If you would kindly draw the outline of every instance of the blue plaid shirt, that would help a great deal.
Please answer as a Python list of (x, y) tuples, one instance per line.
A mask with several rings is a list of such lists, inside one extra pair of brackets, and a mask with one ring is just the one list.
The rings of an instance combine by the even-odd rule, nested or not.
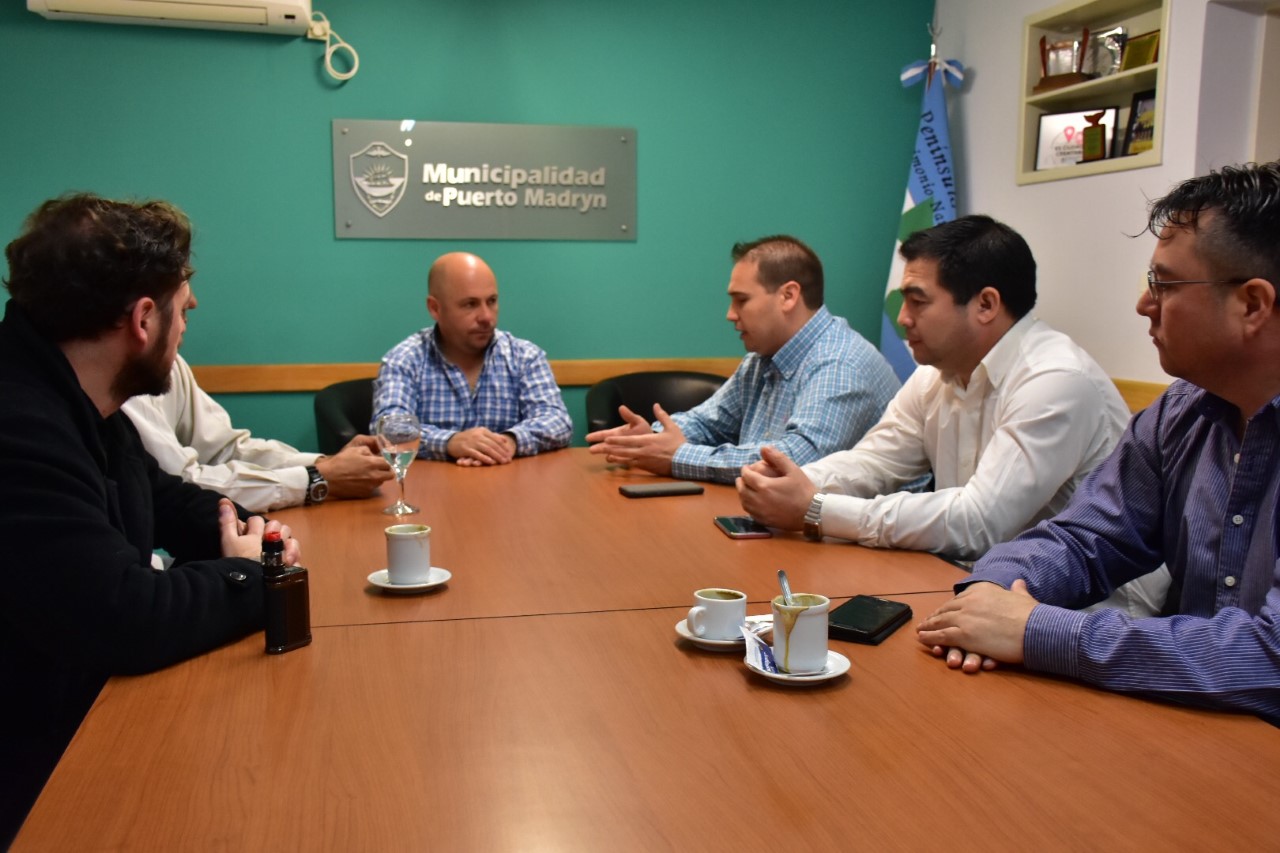
[(758, 460), (761, 446), (773, 445), (801, 465), (854, 445), (879, 418), (901, 384), (883, 356), (842, 319), (831, 315), (824, 306), (771, 358), (749, 352), (735, 372), (711, 398), (688, 412), (672, 415), (687, 439), (673, 457), (672, 474), (680, 478), (732, 483), (742, 466)]
[(418, 457), (432, 459), (448, 459), (446, 444), (455, 433), (478, 426), (514, 436), (519, 457), (568, 446), (572, 432), (572, 423), (544, 352), (534, 344), (497, 329), (488, 348), (474, 393), (461, 370), (443, 357), (433, 326), (415, 333), (391, 350), (382, 360), (375, 386), (371, 432), (380, 416), (394, 412), (411, 412), (422, 422), (422, 442)]
[[(1006, 587), (1024, 577), (1033, 596), (1042, 603), (1033, 610), (1024, 633), (1024, 658), (1028, 668), (1079, 678), (1112, 690), (1141, 692), (1183, 702), (1250, 711), (1280, 725), (1280, 512), (1280, 396), (1249, 419), (1242, 441), (1236, 437), (1237, 408), (1186, 382), (1175, 382), (1157, 402), (1134, 417), (1116, 451), (1087, 478), (1062, 513), (1005, 544), (997, 546), (975, 565), (972, 581), (987, 580)], [(1155, 569), (1163, 560), (1173, 576), (1162, 618), (1135, 619), (1115, 608), (1088, 613), (1067, 610), (1105, 598), (1116, 587)]]

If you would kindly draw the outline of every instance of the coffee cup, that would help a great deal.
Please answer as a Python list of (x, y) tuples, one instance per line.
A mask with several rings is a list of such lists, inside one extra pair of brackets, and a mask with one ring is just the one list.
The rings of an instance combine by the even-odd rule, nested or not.
[(799, 674), (820, 672), (826, 666), (828, 643), (828, 614), (830, 601), (827, 597), (815, 594), (793, 594), (791, 606), (785, 603), (783, 596), (775, 597), (772, 602), (774, 654), (777, 665), (784, 673)]
[(694, 593), (695, 605), (688, 613), (686, 624), (690, 633), (697, 638), (712, 640), (733, 640), (741, 637), (740, 626), (745, 624), (747, 598), (744, 592), (722, 588), (707, 588), (698, 590)]
[(386, 528), (388, 582), (394, 585), (420, 584), (427, 582), (431, 567), (430, 554), (430, 527), (422, 524), (398, 524)]

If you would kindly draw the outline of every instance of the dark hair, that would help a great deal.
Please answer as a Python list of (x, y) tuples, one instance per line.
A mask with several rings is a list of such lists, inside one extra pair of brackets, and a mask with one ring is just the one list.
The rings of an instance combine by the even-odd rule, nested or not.
[(800, 286), (805, 306), (811, 310), (818, 310), (824, 303), (824, 282), (822, 264), (815, 252), (799, 239), (785, 235), (775, 235), (760, 238), (754, 241), (735, 243), (730, 254), (735, 263), (745, 260), (757, 263), (757, 278), (766, 291), (773, 292), (789, 281), (796, 281)]
[(127, 202), (110, 200), (90, 194), (74, 194), (46, 201), (25, 220), (21, 235), (5, 248), (10, 272), (5, 283), (15, 303), (23, 308), (37, 329), (56, 343), (74, 339), (93, 339), (114, 326), (139, 298), (149, 297), (166, 307), (183, 281), (195, 273), (189, 265), (191, 232), (189, 220), (180, 210), (164, 201)]
[[(1198, 247), (1215, 275), (1225, 278), (1263, 277), (1280, 287), (1280, 161), (1258, 165), (1251, 163), (1240, 166), (1228, 166), (1207, 175), (1183, 181), (1164, 197), (1151, 203), (1147, 229), (1158, 238), (1165, 226), (1190, 228), (1199, 232)], [(1207, 211), (1213, 214), (1204, 229), (1197, 228), (1198, 217)]]
[(1019, 319), (1031, 311), (1036, 301), (1036, 262), (1025, 240), (1012, 228), (985, 215), (968, 215), (912, 234), (900, 245), (899, 254), (908, 262), (923, 258), (937, 261), (939, 284), (949, 292), (957, 305), (965, 305), (986, 286), (994, 287), (1015, 319)]

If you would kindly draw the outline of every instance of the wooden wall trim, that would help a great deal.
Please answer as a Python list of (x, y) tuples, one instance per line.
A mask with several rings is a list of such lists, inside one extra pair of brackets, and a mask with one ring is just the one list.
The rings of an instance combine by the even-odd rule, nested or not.
[(1112, 379), (1131, 412), (1135, 413), (1147, 407), (1159, 397), (1167, 388), (1167, 384), (1121, 379)]
[[(191, 366), (200, 386), (209, 393), (313, 392), (336, 382), (377, 376), (378, 363), (338, 363), (332, 364), (196, 365)], [(550, 362), (557, 383), (563, 387), (586, 387), (608, 377), (631, 372), (657, 370), (686, 370), (710, 373), (728, 377), (742, 360), (737, 357), (725, 358), (677, 358), (554, 360)]]
[[(210, 393), (313, 392), (335, 382), (376, 376), (378, 363), (337, 363), (331, 364), (201, 365), (192, 367), (200, 386)], [(687, 370), (730, 376), (740, 361), (739, 357), (723, 358), (673, 358), (552, 360), (551, 366), (557, 382), (563, 387), (588, 387), (605, 378), (631, 372), (659, 370)], [(1139, 411), (1152, 403), (1167, 388), (1165, 384), (1115, 378), (1115, 384), (1132, 413)]]

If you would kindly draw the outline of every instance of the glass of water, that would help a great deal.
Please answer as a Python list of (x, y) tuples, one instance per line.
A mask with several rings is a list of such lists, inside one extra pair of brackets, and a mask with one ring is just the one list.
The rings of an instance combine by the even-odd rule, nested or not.
[(411, 463), (416, 456), (421, 440), (421, 428), (418, 418), (410, 413), (393, 413), (380, 417), (374, 430), (382, 454), (392, 468), (400, 489), (400, 496), (396, 503), (384, 509), (382, 513), (399, 516), (417, 513), (419, 509), (407, 503), (404, 498), (404, 478)]

